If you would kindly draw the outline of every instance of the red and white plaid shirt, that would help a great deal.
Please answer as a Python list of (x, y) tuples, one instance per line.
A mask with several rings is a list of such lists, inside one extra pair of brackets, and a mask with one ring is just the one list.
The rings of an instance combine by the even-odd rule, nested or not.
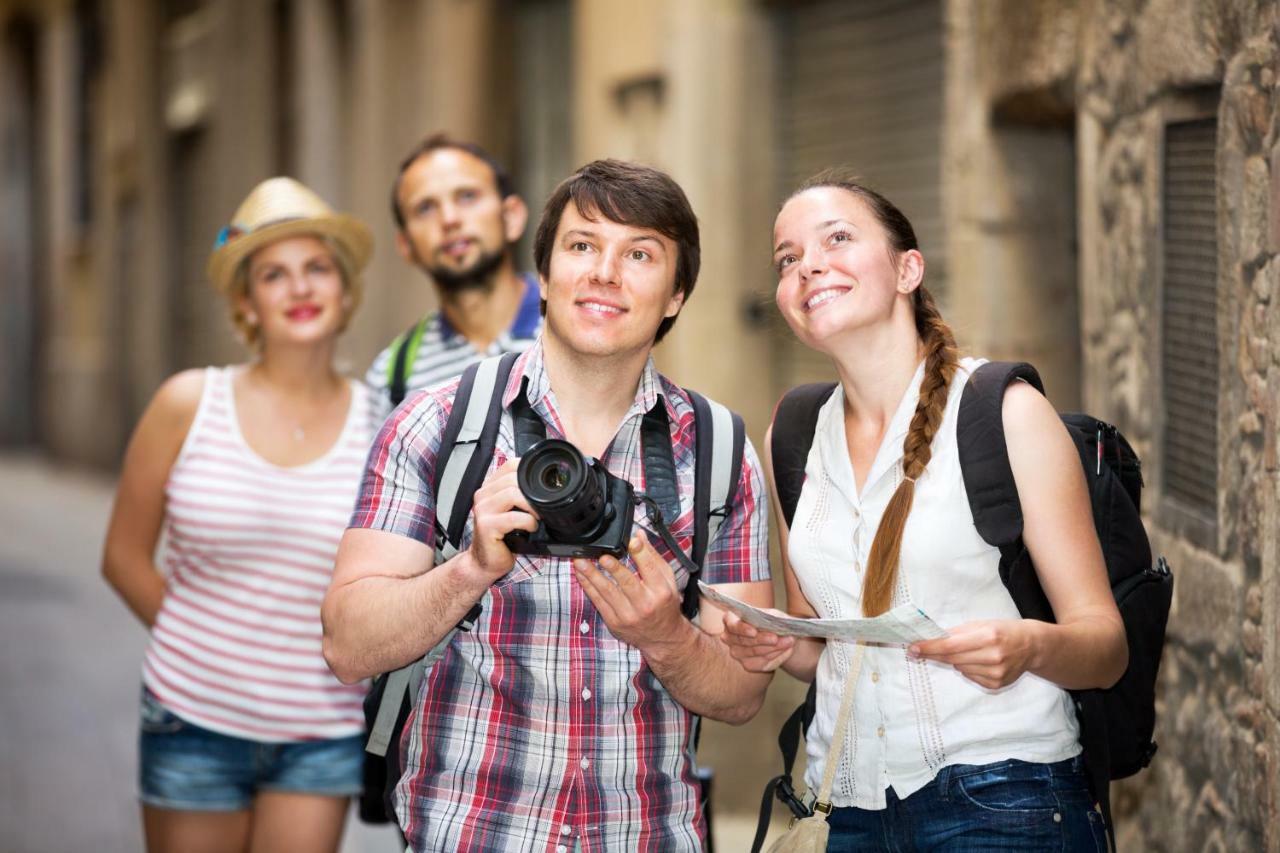
[[(614, 637), (574, 577), (568, 559), (517, 557), (513, 570), (494, 584), (483, 599), (483, 613), (471, 633), (459, 632), (422, 687), (401, 742), (406, 771), (397, 788), (397, 816), (414, 851), (572, 851), (576, 842), (583, 851), (701, 851), (705, 832), (688, 754), (691, 715), (671, 697), (637, 649)], [(351, 526), (395, 532), (434, 547), (435, 500), (431, 485), (442, 432), (453, 402), (457, 381), (416, 394), (390, 418), (373, 446)], [(694, 477), (694, 410), (685, 392), (659, 375), (650, 359), (644, 369), (635, 400), (602, 460), (610, 472), (644, 489), (640, 442), (642, 416), (661, 398), (667, 409), (682, 512), (670, 530), (686, 552), (691, 548)], [(707, 583), (722, 584), (768, 580), (767, 499), (759, 462), (749, 442), (745, 449), (736, 502), (708, 550), (701, 574)], [(547, 426), (548, 437), (564, 437), (539, 342), (517, 360), (503, 398), (505, 409), (490, 470), (515, 454), (510, 406), (526, 376), (528, 401)], [(463, 537), (464, 549), (473, 535), (470, 520)], [(674, 567), (681, 588), (688, 574)]]

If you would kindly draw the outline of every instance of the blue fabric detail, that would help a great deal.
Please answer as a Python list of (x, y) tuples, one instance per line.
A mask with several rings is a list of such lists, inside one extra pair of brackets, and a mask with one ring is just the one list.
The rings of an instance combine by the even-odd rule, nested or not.
[(541, 301), (539, 281), (535, 273), (528, 272), (521, 274), (526, 284), (526, 292), (511, 328), (510, 335), (515, 338), (532, 338), (537, 334), (541, 323)]
[[(520, 274), (526, 285), (526, 290), (512, 325), (507, 331), (508, 337), (516, 339), (527, 339), (535, 337), (539, 330), (541, 322), (541, 298), (538, 278), (535, 274), (527, 272)], [(443, 312), (437, 312), (435, 321), (438, 325), (441, 341), (450, 341), (458, 332), (449, 322)]]
[(830, 830), (829, 853), (847, 853), (864, 850), (1026, 851), (1031, 850), (1107, 851), (1104, 821), (1089, 793), (1081, 756), (1055, 763), (1039, 764), (1010, 759), (981, 766), (953, 765), (942, 768), (933, 782), (902, 800), (892, 788), (886, 790), (886, 809), (835, 808), (829, 818)]
[(437, 311), (432, 321), (437, 325), (442, 343), (449, 341), (458, 334), (445, 315), (443, 311)]

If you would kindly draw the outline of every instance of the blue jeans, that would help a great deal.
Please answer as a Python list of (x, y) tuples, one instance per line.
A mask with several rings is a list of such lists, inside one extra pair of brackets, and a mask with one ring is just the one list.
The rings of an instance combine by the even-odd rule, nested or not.
[(876, 850), (906, 853), (917, 851), (947, 851), (951, 853), (974, 851), (1107, 851), (1104, 822), (1089, 793), (1080, 756), (1052, 764), (1032, 763), (1012, 759), (986, 765), (955, 765), (942, 768), (932, 782), (903, 800), (888, 788), (886, 809), (836, 808), (830, 816), (829, 853)]
[(334, 739), (302, 742), (264, 743), (214, 732), (188, 722), (167, 710), (144, 688), (141, 704), (139, 782), (141, 801), (148, 806), (191, 811), (235, 811), (249, 808), (257, 792), (277, 791), (349, 798), (361, 791), (363, 759), (363, 735)]

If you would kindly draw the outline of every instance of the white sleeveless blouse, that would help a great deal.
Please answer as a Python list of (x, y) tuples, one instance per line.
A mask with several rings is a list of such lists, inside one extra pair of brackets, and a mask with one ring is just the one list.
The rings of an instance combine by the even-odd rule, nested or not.
[[(902, 799), (928, 784), (944, 765), (979, 765), (1011, 758), (1047, 764), (1079, 754), (1078, 726), (1068, 692), (1029, 672), (1002, 690), (987, 690), (968, 680), (949, 665), (908, 659), (905, 647), (867, 647), (831, 801), (837, 806), (883, 810), (888, 786)], [(902, 478), (903, 443), (916, 405), (923, 374), (922, 362), (899, 405), (859, 495), (847, 450), (843, 419), (844, 394), (839, 386), (821, 410), (789, 539), (788, 556), (804, 594), (820, 616), (830, 618), (861, 617), (861, 586), (870, 548), (884, 510)], [(894, 604), (911, 601), (945, 629), (976, 620), (1020, 618), (998, 575), (999, 551), (983, 541), (975, 528), (962, 479), (956, 443), (957, 414), (963, 385), (982, 360), (963, 359), (954, 379), (930, 463), (917, 482), (913, 506), (905, 527)], [(821, 779), (853, 646), (829, 642), (818, 663), (818, 708), (808, 737), (806, 782), (815, 791)]]

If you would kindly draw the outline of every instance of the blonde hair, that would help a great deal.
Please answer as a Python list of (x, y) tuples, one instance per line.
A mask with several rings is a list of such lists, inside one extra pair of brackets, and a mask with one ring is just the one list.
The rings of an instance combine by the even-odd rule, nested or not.
[[(903, 477), (887, 506), (872, 542), (862, 589), (862, 609), (865, 616), (881, 615), (891, 606), (897, 581), (903, 532), (913, 504), (915, 485), (931, 460), (933, 439), (939, 429), (958, 361), (958, 351), (952, 330), (942, 317), (932, 296), (925, 287), (919, 285), (912, 295), (916, 330), (925, 352), (925, 367), (917, 404), (904, 442)], [(831, 187), (847, 191), (864, 202), (885, 230), (895, 254), (918, 249), (918, 242), (910, 222), (898, 208), (877, 192), (863, 185), (843, 170), (827, 170), (804, 182), (792, 197), (814, 188)]]
[[(241, 260), (235, 270), (226, 294), (231, 322), (245, 345), (253, 349), (259, 349), (261, 345), (260, 330), (257, 324), (249, 322), (241, 307), (241, 301), (249, 296), (249, 271), (252, 259), (267, 246), (263, 246)], [(338, 269), (343, 283), (345, 293), (348, 298), (343, 317), (338, 333), (344, 332), (360, 304), (362, 297), (362, 280), (354, 272), (354, 266), (348, 254), (334, 238), (321, 234), (301, 235), (312, 236), (325, 245)]]

